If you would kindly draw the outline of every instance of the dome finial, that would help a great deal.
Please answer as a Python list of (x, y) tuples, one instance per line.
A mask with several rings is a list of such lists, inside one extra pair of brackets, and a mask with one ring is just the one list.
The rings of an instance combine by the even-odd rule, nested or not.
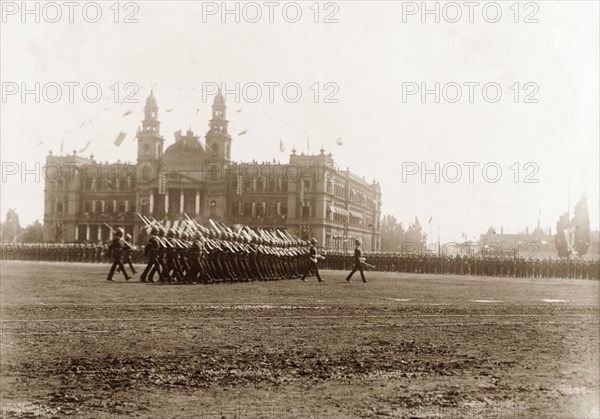
[(153, 89), (152, 88), (150, 94), (148, 97), (146, 101), (146, 106), (149, 107), (157, 107), (157, 104), (156, 99), (153, 93)]

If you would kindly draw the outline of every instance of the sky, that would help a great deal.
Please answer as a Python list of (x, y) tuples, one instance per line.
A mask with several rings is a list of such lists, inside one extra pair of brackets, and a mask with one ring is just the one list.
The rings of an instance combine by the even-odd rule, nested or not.
[[(24, 13), (21, 2), (2, 2), (0, 137), (2, 168), (0, 207), (2, 218), (9, 208), (15, 208), (23, 226), (43, 216), (43, 178), (23, 171), (43, 167), (48, 151), (70, 153), (91, 144), (82, 154), (103, 161), (134, 161), (136, 156), (135, 132), (142, 118), (145, 99), (152, 88), (158, 102), (161, 131), (168, 145), (174, 142), (174, 131), (191, 129), (198, 135), (205, 136), (215, 86), (224, 87), (233, 142), (232, 160), (287, 160), (293, 146), (300, 152), (330, 151), (339, 167), (380, 182), (383, 195), (383, 214), (392, 214), (406, 226), (418, 216), (427, 233), (439, 234), (442, 242), (476, 238), (491, 226), (512, 233), (534, 228), (537, 222), (554, 232), (558, 217), (586, 194), (593, 229), (599, 229), (599, 2), (544, 2), (500, 3), (500, 14), (486, 2), (477, 3), (471, 14), (463, 3), (427, 2), (427, 8), (439, 10), (439, 23), (434, 14), (424, 13), (421, 2), (275, 2), (271, 19), (267, 2), (229, 2), (227, 15), (221, 2), (150, 2), (78, 3), (71, 16), (67, 7), (30, 2), (31, 14)], [(128, 135), (120, 148), (112, 143), (120, 131)]]

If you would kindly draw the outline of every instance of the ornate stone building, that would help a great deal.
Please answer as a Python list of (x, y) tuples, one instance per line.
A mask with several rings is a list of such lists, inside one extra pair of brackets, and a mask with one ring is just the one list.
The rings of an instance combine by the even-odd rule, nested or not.
[(209, 127), (204, 143), (189, 129), (184, 136), (180, 131), (175, 133), (175, 141), (164, 150), (165, 140), (161, 133), (157, 102), (152, 92), (146, 101), (143, 121), (137, 133), (138, 148), (136, 164), (118, 162), (110, 164), (75, 155), (57, 156), (49, 154), (46, 161), (44, 222), (46, 241), (95, 242), (112, 238), (110, 228), (121, 226), (137, 240), (143, 223), (136, 213), (159, 220), (182, 221), (186, 215), (204, 224), (211, 219), (230, 225), (241, 224), (257, 227), (286, 229), (305, 239), (315, 237), (325, 248), (352, 249), (354, 238), (361, 238), (365, 250), (380, 249), (381, 190), (377, 182), (370, 183), (348, 170), (339, 170), (330, 154), (298, 154), (293, 149), (288, 163), (268, 162), (231, 162), (232, 139), (228, 131), (227, 108), (220, 92), (214, 99)]

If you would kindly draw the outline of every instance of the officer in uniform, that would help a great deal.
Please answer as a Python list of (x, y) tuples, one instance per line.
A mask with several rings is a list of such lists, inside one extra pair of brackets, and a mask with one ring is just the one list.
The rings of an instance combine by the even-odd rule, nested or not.
[(319, 282), (325, 282), (321, 278), (319, 273), (318, 266), (318, 262), (322, 257), (318, 255), (316, 247), (317, 242), (315, 238), (311, 238), (310, 245), (308, 256), (309, 256), (309, 262), (301, 279), (304, 282), (306, 282), (305, 279), (312, 270), (315, 274)]
[(354, 259), (354, 263), (353, 268), (349, 275), (347, 276), (346, 281), (351, 284), (351, 278), (357, 270), (361, 273), (362, 282), (364, 283), (368, 282), (364, 275), (362, 262), (363, 263), (364, 259), (362, 256), (361, 244), (361, 240), (357, 239), (355, 241)]

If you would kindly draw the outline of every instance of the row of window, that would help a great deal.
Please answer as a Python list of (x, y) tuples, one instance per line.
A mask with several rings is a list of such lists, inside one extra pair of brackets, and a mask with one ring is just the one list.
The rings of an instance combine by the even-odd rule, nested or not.
[[(78, 224), (75, 232), (76, 238), (74, 239), (78, 242), (98, 242), (102, 241), (109, 240), (113, 238), (113, 234), (107, 225), (96, 225)], [(124, 225), (119, 227), (124, 228), (126, 234), (130, 234), (133, 235), (134, 230), (132, 225)]]
[(277, 218), (287, 216), (287, 206), (281, 202), (236, 202), (231, 205), (231, 216), (254, 217)]
[(83, 212), (90, 214), (113, 213), (111, 214), (120, 213), (132, 213), (136, 211), (136, 207), (135, 202), (128, 200), (89, 200), (83, 202)]
[(287, 192), (288, 188), (287, 182), (284, 182), (282, 178), (272, 179), (268, 179), (265, 177), (260, 177), (253, 179), (248, 179), (244, 181), (244, 192)]

